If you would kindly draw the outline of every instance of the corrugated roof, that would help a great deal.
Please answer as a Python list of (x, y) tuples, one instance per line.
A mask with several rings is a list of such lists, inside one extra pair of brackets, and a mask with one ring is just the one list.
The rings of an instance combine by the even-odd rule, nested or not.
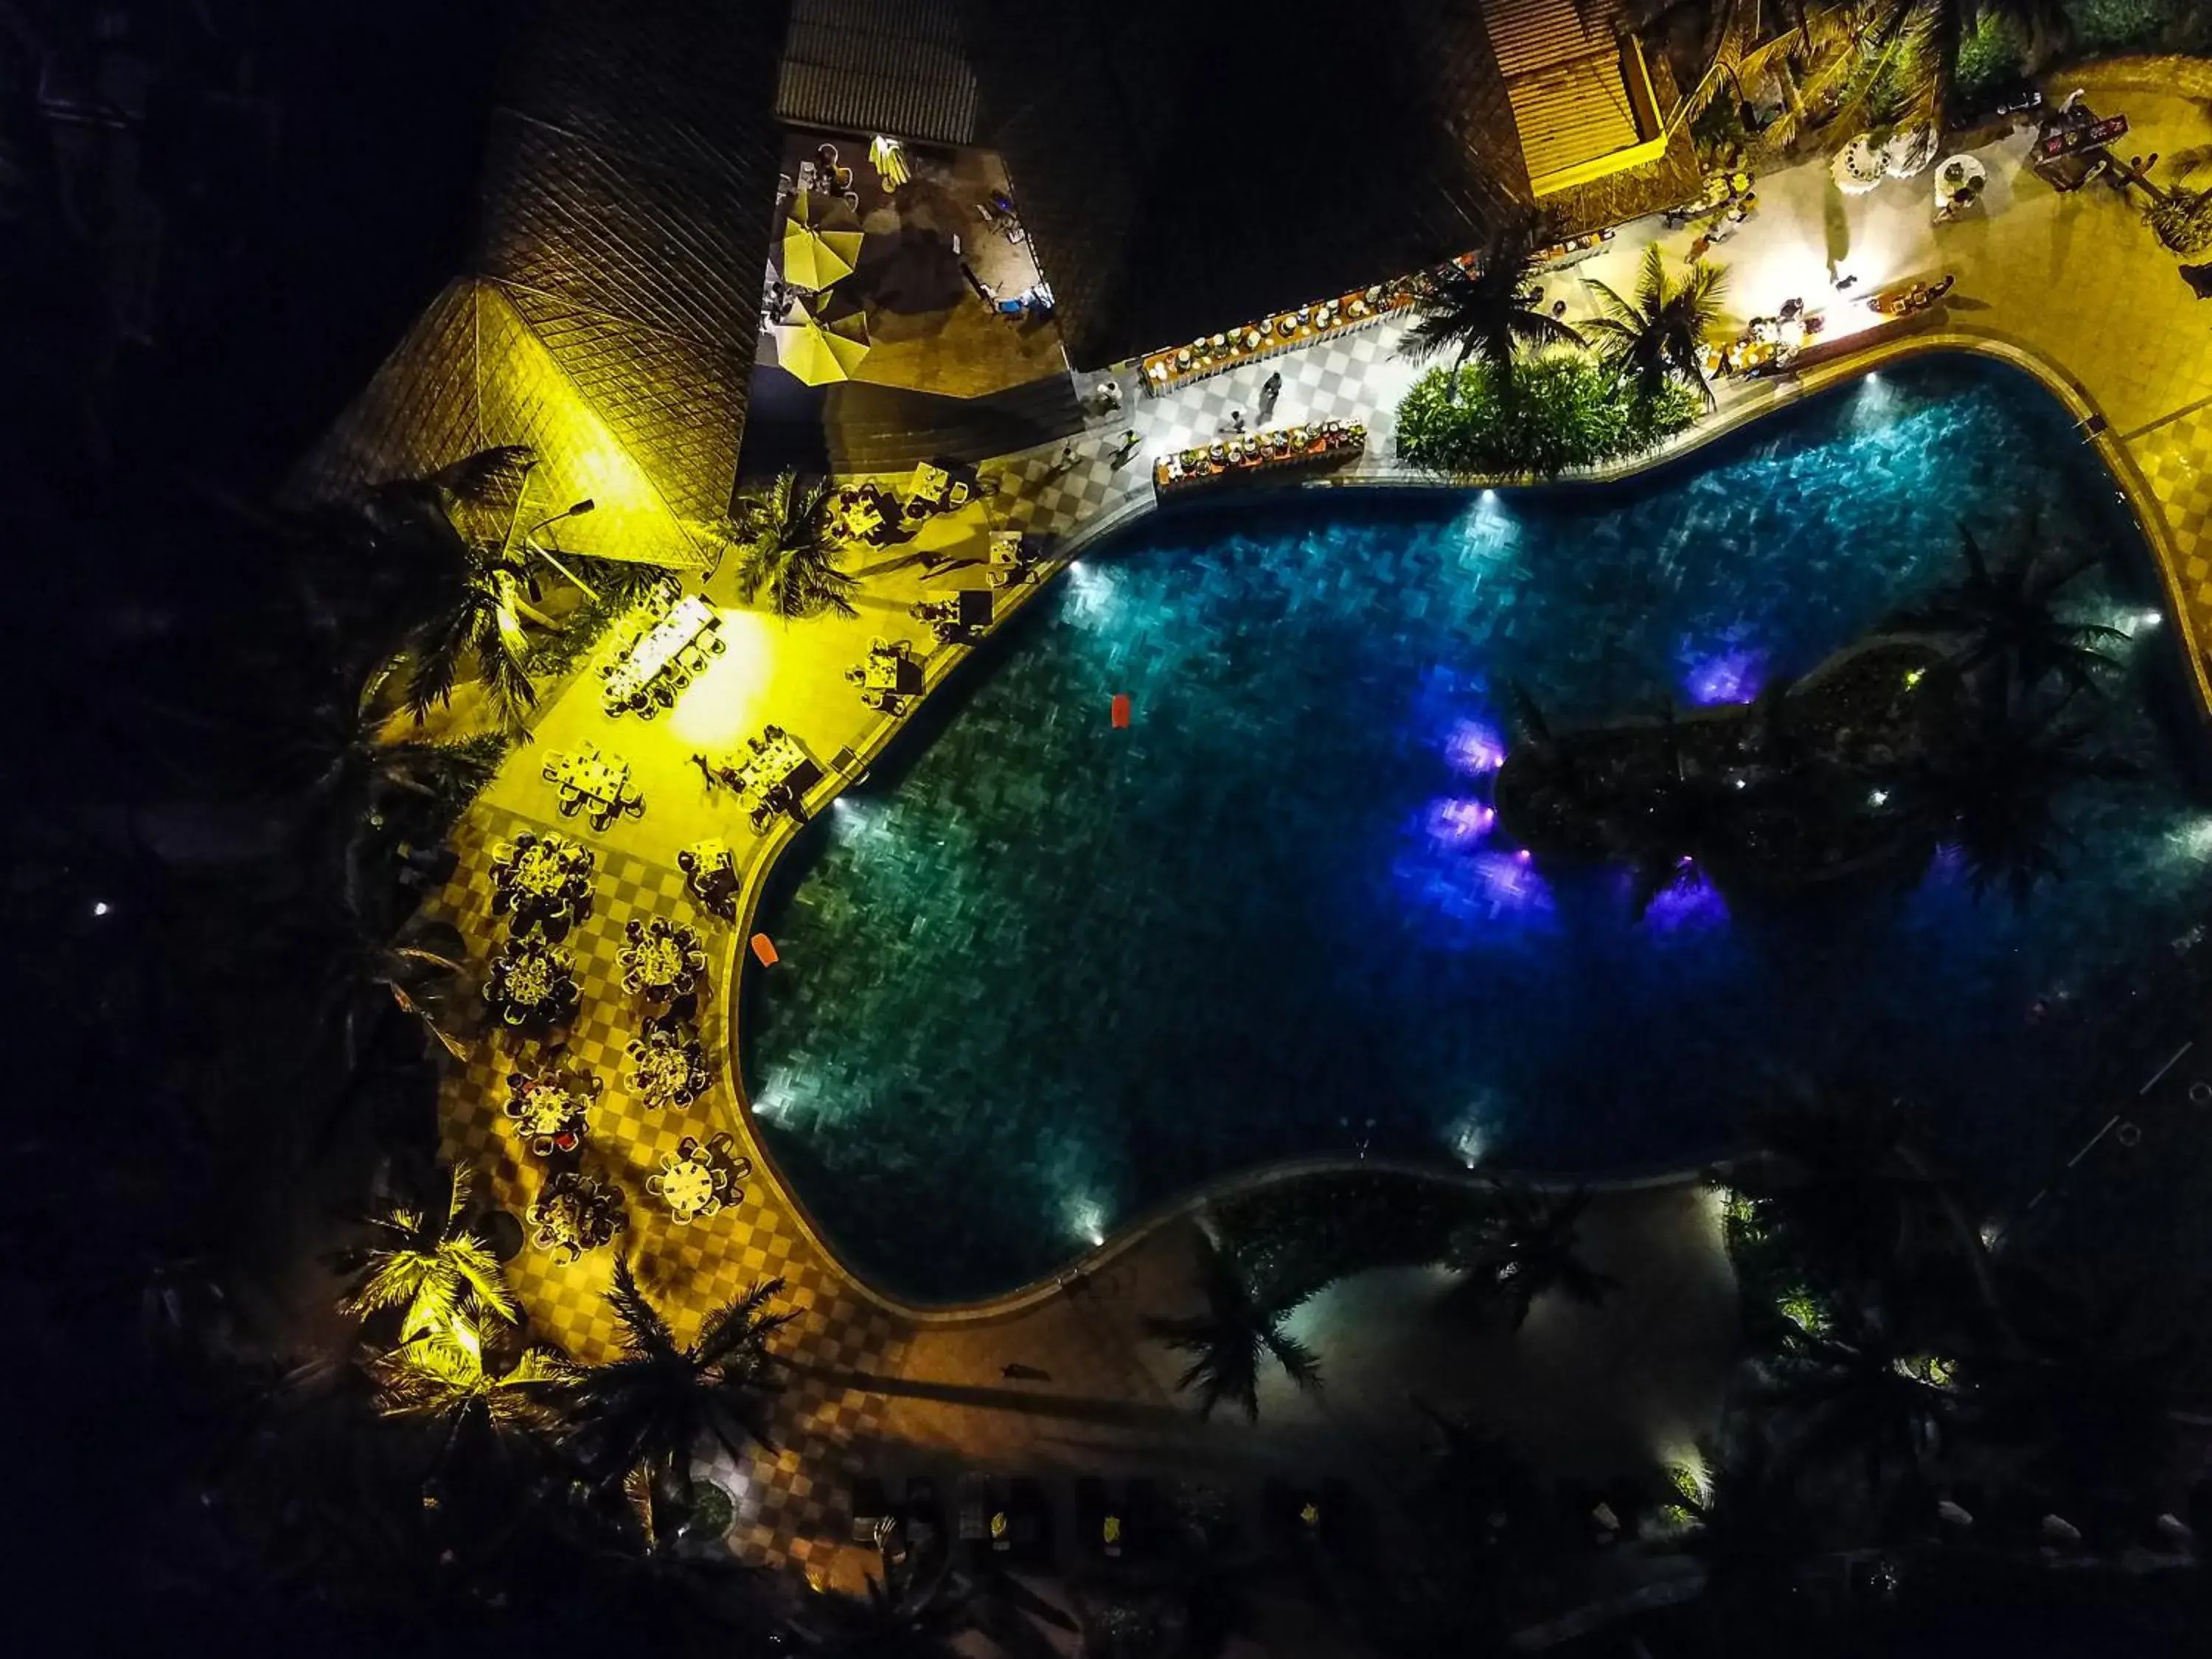
[(896, 136), (908, 139), (964, 145), (975, 143), (978, 101), (976, 79), (966, 52), (957, 0), (794, 0), (781, 61), (776, 108), (779, 117), (793, 124)]
[(539, 485), (564, 501), (591, 494), (601, 507), (571, 540), (580, 550), (672, 563), (699, 562), (707, 549), (686, 527), (722, 514), (734, 483), (775, 204), (780, 140), (770, 112), (775, 47), (785, 18), (778, 0), (539, 0), (513, 49), (490, 125), (478, 239), (471, 270), (421, 321), (295, 480), (295, 496), (429, 471), (489, 444), (527, 441), (541, 447)]
[(1569, 60), (1612, 52), (1623, 14), (1613, 0), (1486, 0), (1483, 11), (1501, 72), (1509, 79)]
[(1626, 21), (1617, 0), (1485, 0), (1487, 30), (1504, 77), (1528, 175), (1538, 178), (1632, 147), (1648, 135), (1639, 132), (1624, 76), (1620, 38)]
[(1508, 92), (1527, 167), (1534, 178), (1633, 146), (1641, 139), (1617, 54), (1609, 45), (1605, 57), (1564, 63), (1508, 82)]

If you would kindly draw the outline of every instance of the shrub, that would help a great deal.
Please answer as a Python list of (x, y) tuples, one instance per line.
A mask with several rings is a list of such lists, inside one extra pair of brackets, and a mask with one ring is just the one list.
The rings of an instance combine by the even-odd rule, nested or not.
[(2012, 21), (1989, 12), (1959, 45), (1954, 77), (1956, 98), (1969, 108), (2018, 84), (2025, 75), (2026, 44)]
[(1461, 372), (1456, 398), (1450, 397), (1449, 370), (1430, 370), (1407, 393), (1398, 411), (1397, 448), (1402, 459), (1440, 472), (1551, 475), (1570, 467), (1592, 465), (1644, 453), (1692, 423), (1702, 408), (1698, 395), (1686, 386), (1670, 386), (1655, 398), (1639, 397), (1588, 353), (1570, 350), (1542, 354), (1521, 361), (1510, 389), (1502, 392), (1496, 374), (1485, 366), (1471, 365)]
[(2106, 53), (2151, 48), (2166, 43), (2174, 24), (2186, 6), (2186, 0), (2061, 0), (2075, 46), (2088, 53)]
[(1315, 1293), (1337, 1279), (1374, 1268), (1423, 1265), (1443, 1259), (1454, 1231), (1484, 1211), (1485, 1194), (1468, 1188), (1404, 1175), (1350, 1173), (1320, 1175), (1281, 1182), (1231, 1197), (1215, 1206), (1214, 1218), (1224, 1246), (1265, 1300), (1288, 1302)]

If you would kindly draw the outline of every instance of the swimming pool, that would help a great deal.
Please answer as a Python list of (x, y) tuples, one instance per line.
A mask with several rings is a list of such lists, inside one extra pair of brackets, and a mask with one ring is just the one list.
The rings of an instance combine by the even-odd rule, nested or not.
[[(1154, 516), (1074, 565), (785, 859), (760, 912), (784, 964), (749, 981), (743, 1058), (763, 1136), (805, 1200), (858, 1271), (919, 1301), (977, 1297), (1046, 1273), (1136, 1212), (1202, 1181), (1270, 1158), (1341, 1150), (1483, 1154), (1517, 1168), (1606, 1173), (1700, 1156), (1733, 1143), (1745, 1105), (1784, 1077), (1857, 1078), (1929, 1102), (1969, 1157), (2039, 1158), (2073, 1105), (2065, 1045), (2027, 1012), (2166, 940), (2207, 886), (2212, 832), (2151, 709), (2161, 672), (2148, 554), (2103, 470), (2048, 394), (2015, 370), (1947, 357), (1893, 368), (1766, 421), (1644, 482), (1526, 494), (1314, 492)], [(2069, 880), (2040, 889), (2027, 915), (1972, 896), (1942, 863), (1909, 896), (1771, 918), (1735, 918), (1711, 893), (1669, 899), (1635, 922), (1620, 871), (1544, 875), (1497, 842), (1482, 805), (1516, 680), (1560, 723), (1680, 702), (1738, 701), (1771, 675), (1800, 672), (1955, 569), (1960, 521), (1994, 544), (2035, 508), (2045, 535), (2103, 538), (2116, 556), (2071, 590), (2077, 608), (2139, 629), (2107, 739), (2145, 765), (2141, 781), (2080, 787)], [(1133, 699), (1130, 729), (1111, 727), (1114, 694)]]

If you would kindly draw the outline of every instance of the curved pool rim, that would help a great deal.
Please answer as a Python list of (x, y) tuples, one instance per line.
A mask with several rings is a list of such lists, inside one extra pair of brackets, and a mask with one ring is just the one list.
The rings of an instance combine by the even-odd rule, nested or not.
[[(1536, 1185), (1603, 1194), (1693, 1184), (1717, 1174), (1751, 1149), (1742, 1148), (1655, 1169), (1579, 1179), (1567, 1173), (1485, 1168), (1475, 1173), (1440, 1156), (1433, 1161), (1329, 1154), (1253, 1164), (1164, 1198), (1049, 1273), (994, 1297), (940, 1304), (915, 1304), (891, 1293), (856, 1271), (779, 1166), (757, 1127), (738, 1062), (738, 1033), (747, 968), (757, 966), (747, 946), (769, 877), (805, 826), (780, 817), (745, 879), (725, 946), (720, 1071), (731, 1109), (755, 1158), (757, 1173), (769, 1176), (787, 1211), (815, 1249), (857, 1291), (911, 1324), (948, 1327), (1003, 1320), (1048, 1300), (1074, 1279), (1091, 1276), (1165, 1226), (1237, 1194), (1309, 1175), (1361, 1170), (1382, 1171), (1456, 1186), (1479, 1185), (1492, 1175), (1525, 1174)], [(1549, 479), (1401, 476), (1340, 477), (1285, 486), (1270, 494), (1318, 489), (1365, 489), (1404, 491), (1556, 491), (1638, 480), (1666, 471), (1764, 418), (1909, 358), (1961, 354), (2003, 362), (2030, 374), (2071, 414), (2112, 478), (2152, 556), (2161, 595), (2182, 638), (2199, 720), (2212, 720), (2212, 684), (2204, 653), (2196, 648), (2175, 569), (2177, 550), (2154, 495), (2086, 389), (2059, 365), (2008, 335), (1953, 326), (1878, 342), (1856, 356), (1818, 367), (1799, 380), (1778, 385), (1776, 397), (1701, 423), (1675, 445), (1629, 461)], [(981, 646), (958, 647), (921, 694), (926, 700), (999, 635), (998, 629), (1048, 588), (1084, 550), (1164, 508), (1156, 497), (1139, 494), (1133, 501), (1066, 532), (1054, 549), (1047, 578), (1029, 588)], [(810, 818), (850, 785), (907, 729), (909, 718), (880, 723), (851, 766), (830, 773), (831, 791), (815, 805)], [(1190, 503), (1202, 512), (1212, 497)]]

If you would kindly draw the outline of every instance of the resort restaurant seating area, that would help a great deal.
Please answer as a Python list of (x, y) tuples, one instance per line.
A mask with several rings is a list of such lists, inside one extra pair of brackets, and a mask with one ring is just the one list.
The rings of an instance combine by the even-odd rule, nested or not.
[(902, 712), (908, 700), (920, 694), (925, 687), (925, 674), (921, 660), (915, 656), (909, 641), (893, 641), (879, 636), (871, 641), (867, 659), (846, 670), (845, 679), (860, 689), (862, 702), (868, 707), (894, 714)]
[(710, 763), (698, 757), (713, 779), (753, 803), (748, 811), (748, 823), (756, 835), (765, 834), (774, 818), (781, 814), (804, 820), (805, 798), (825, 776), (821, 768), (800, 743), (779, 725), (769, 724), (760, 734), (747, 738), (748, 753), (738, 763)]
[(1363, 423), (1330, 421), (1314, 424), (1277, 428), (1228, 436), (1165, 456), (1155, 464), (1155, 490), (1164, 495), (1266, 472), (1337, 462), (1364, 453), (1367, 430)]
[(1418, 281), (1411, 277), (1379, 284), (1292, 311), (1280, 313), (1179, 346), (1149, 354), (1143, 361), (1143, 382), (1149, 391), (1159, 392), (1330, 335), (1364, 326), (1412, 303)]
[[(1422, 277), (1409, 275), (1291, 311), (1280, 312), (1189, 343), (1148, 354), (1142, 361), (1142, 380), (1148, 391), (1160, 392), (1331, 335), (1367, 325), (1411, 304), (1420, 290)], [(1575, 236), (1539, 250), (1536, 258), (1547, 269), (1565, 268), (1594, 255), (1617, 234), (1610, 228)], [(1456, 256), (1454, 263), (1470, 270), (1478, 263), (1479, 255), (1468, 252)]]
[(604, 710), (610, 718), (631, 711), (648, 720), (660, 708), (669, 708), (694, 677), (704, 672), (710, 657), (721, 654), (727, 647), (719, 635), (720, 616), (697, 595), (688, 595), (675, 602), (661, 617), (647, 623), (602, 668)]

